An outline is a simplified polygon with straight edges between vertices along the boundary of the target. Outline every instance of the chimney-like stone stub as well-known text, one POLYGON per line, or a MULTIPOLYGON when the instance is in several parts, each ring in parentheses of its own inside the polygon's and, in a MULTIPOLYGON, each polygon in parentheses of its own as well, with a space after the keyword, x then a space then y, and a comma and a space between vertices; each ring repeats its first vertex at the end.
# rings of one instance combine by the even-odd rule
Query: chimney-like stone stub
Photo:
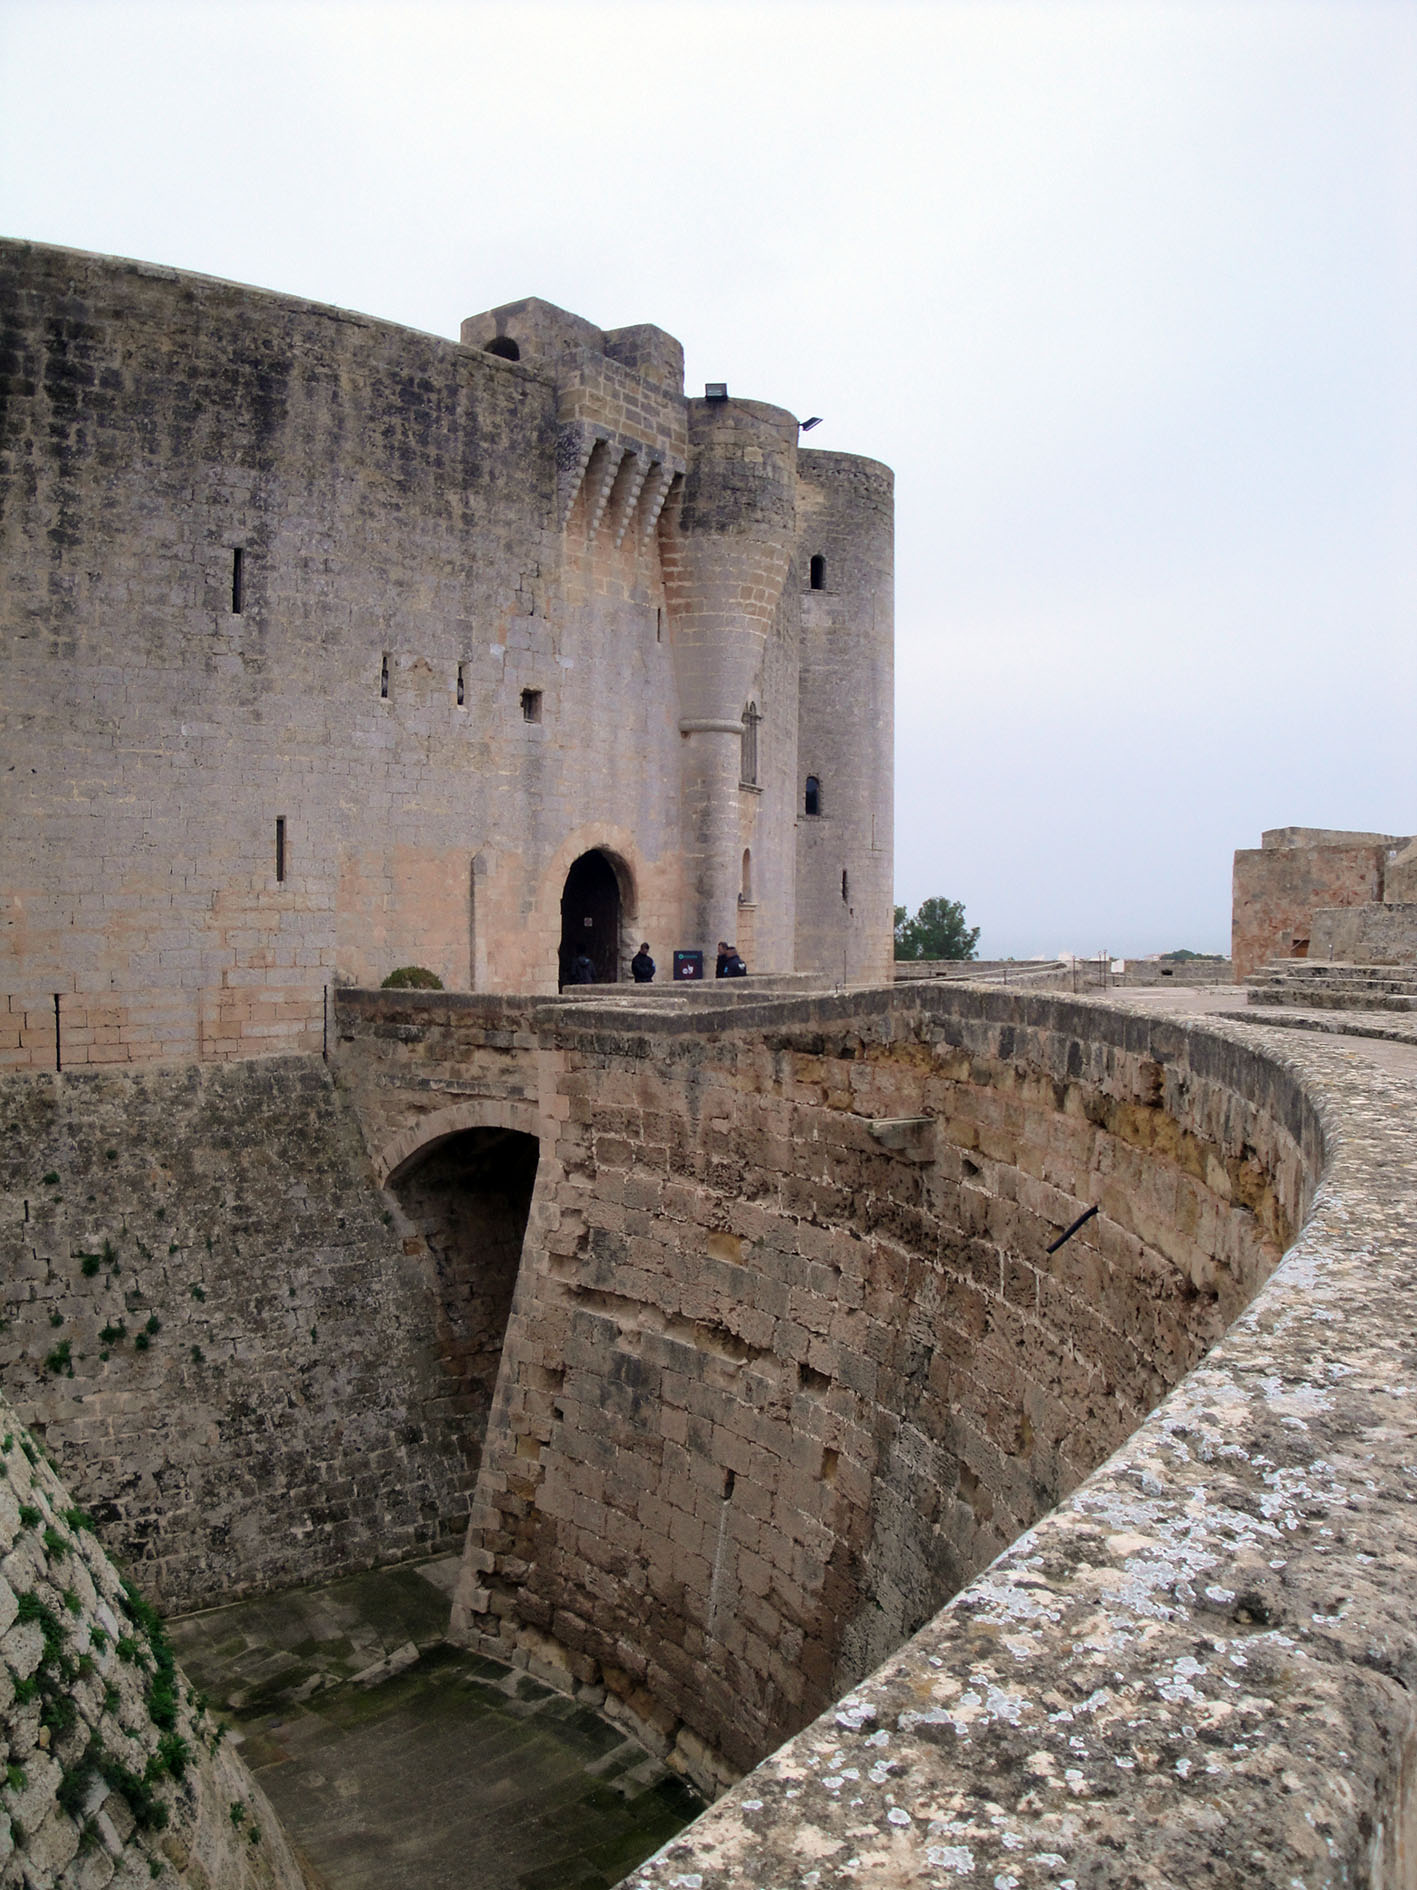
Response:
POLYGON ((684 364, 682 343, 653 324, 639 324, 605 332, 604 353, 652 385, 677 398, 683 398, 684 364))
POLYGON ((459 336, 464 346, 497 352, 490 344, 499 341, 514 343, 517 353, 507 357, 554 370, 565 353, 584 349, 604 354, 606 338, 593 322, 535 297, 509 303, 463 320, 459 336))
POLYGON ((683 401, 683 347, 677 339, 653 324, 638 324, 603 332, 587 319, 534 296, 465 318, 459 331, 462 344, 550 370, 559 376, 565 357, 583 353, 609 359, 660 393, 683 401))

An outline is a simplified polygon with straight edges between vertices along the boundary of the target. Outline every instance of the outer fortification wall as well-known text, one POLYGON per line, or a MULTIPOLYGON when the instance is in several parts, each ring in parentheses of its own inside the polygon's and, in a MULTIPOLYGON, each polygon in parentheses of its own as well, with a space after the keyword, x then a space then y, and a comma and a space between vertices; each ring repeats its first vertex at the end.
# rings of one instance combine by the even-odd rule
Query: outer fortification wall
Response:
MULTIPOLYGON (((1417 1084, 1375 1072, 1338 1050, 1307 1044, 1282 1056, 1308 1096, 1281 1070, 1264 1079, 1265 1104, 1311 1159, 1322 1145, 1323 1178, 1301 1238, 1234 1327, 1108 1462, 965 1588, 937 1617, 628 1881, 637 1890, 699 1882, 705 1890, 745 1890, 768 1883, 836 1890, 852 1884, 1083 1885, 1148 1890, 1205 1882, 1232 1890, 1403 1886, 1413 1875, 1417 1657, 1410 1602, 1417 1573, 1410 1532, 1413 1354, 1408 1309, 1417 1274, 1417 1205, 1406 1155, 1417 1084)), ((1243 1095, 1255 1098, 1252 1076, 1233 1064, 1243 1095)))

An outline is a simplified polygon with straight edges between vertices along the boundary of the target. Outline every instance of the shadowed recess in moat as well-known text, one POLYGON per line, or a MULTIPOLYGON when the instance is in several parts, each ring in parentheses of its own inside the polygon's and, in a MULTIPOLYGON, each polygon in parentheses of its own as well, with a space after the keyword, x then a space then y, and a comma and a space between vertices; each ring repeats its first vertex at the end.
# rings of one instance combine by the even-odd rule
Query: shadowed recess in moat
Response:
POLYGON ((452 1648, 444 1642, 452 1564, 445 1561, 366 1574, 183 1618, 171 1626, 183 1665, 233 1725, 233 1736, 320 1890, 608 1890, 698 1813, 703 1801, 595 1709, 489 1659, 452 1648))

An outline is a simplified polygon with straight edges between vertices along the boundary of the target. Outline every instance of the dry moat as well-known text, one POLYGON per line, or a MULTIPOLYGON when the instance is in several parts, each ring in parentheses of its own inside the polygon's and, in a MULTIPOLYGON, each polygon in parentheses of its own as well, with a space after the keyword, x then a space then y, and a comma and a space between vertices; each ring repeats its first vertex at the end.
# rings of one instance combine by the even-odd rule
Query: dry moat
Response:
POLYGON ((231 1726, 233 1739, 277 1812, 317 1890, 607 1890, 703 1809, 702 1800, 603 1715, 524 1673, 448 1644, 445 1638, 454 1562, 447 1560, 368 1573, 181 1618, 170 1629, 182 1666, 231 1726))
POLYGON ((1082 1002, 965 988, 744 1002, 706 1012, 413 993, 340 993, 329 1058, 6 1081, 1 1374, 17 1415, 0 1425, 0 1706, 8 1755, 0 1886, 297 1890, 300 1851, 331 1890, 367 1883, 585 1890, 630 1872, 638 1890, 961 1885, 970 1890, 1194 1884, 1408 1889, 1417 1744, 1411 1488, 1417 1449, 1417 1211, 1410 1155, 1415 1086, 1305 1032, 1183 1022, 1082 1002), (643 1753, 717 1801, 676 1837, 690 1804, 643 1753), (183 1669, 240 1722, 223 1740, 183 1669), (110 1554, 172 1622, 169 1638, 110 1554))

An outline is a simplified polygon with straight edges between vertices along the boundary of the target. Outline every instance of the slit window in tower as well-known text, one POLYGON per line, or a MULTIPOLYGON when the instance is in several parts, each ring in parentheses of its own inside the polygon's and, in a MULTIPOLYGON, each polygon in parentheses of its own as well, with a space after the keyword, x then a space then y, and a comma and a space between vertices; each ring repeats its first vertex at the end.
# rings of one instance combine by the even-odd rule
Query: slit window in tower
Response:
POLYGON ((275 875, 277 882, 284 882, 286 875, 286 817, 280 816, 275 819, 275 875))
POLYGON ((244 562, 244 548, 233 548, 232 559, 231 598, 231 614, 243 614, 244 562))
POLYGON ((820 814, 820 779, 813 774, 806 777, 804 800, 804 813, 808 816, 815 817, 820 814))
POLYGON ((740 765, 740 785, 756 786, 758 782, 758 729, 761 718, 754 701, 749 701, 743 710, 740 765))
POLYGON ((389 698, 389 659, 388 654, 384 653, 381 660, 380 685, 380 697, 383 701, 389 698))
POLYGON ((810 560, 809 573, 810 588, 815 591, 825 590, 826 559, 823 553, 813 554, 810 560))
POLYGON ((849 896, 848 873, 846 868, 843 868, 841 876, 841 896, 843 903, 849 903, 849 896))
POLYGON ((465 687, 465 664, 459 663, 457 667, 456 684, 456 703, 459 708, 465 707, 466 696, 465 687))
POLYGON ((543 691, 529 688, 521 691, 521 707, 524 720, 529 723, 541 723, 543 691))
POLYGON ((656 642, 662 642, 663 617, 663 611, 662 607, 656 607, 656 642))

